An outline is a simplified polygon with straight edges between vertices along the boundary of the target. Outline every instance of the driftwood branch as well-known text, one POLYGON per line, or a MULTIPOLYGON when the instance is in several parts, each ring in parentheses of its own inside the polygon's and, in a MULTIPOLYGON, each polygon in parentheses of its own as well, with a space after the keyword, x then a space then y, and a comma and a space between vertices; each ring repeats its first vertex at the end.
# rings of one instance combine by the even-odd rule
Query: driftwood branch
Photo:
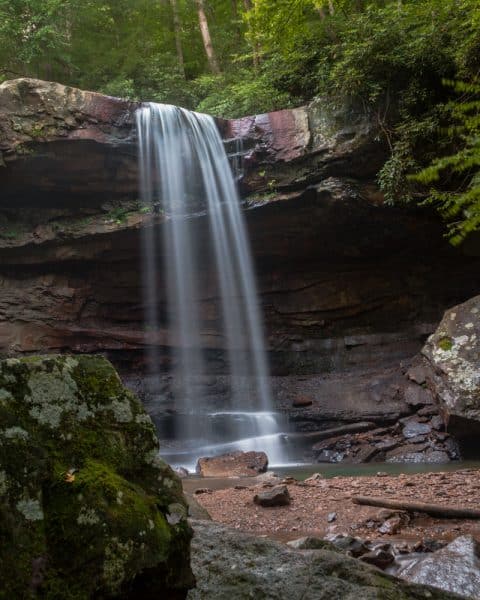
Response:
POLYGON ((420 512, 425 513, 433 517, 443 518, 472 519, 480 519, 480 510, 468 508, 460 508, 444 506, 436 504, 432 504, 394 500, 383 498, 379 498, 358 496, 351 499, 355 504, 403 510, 409 512, 420 512))

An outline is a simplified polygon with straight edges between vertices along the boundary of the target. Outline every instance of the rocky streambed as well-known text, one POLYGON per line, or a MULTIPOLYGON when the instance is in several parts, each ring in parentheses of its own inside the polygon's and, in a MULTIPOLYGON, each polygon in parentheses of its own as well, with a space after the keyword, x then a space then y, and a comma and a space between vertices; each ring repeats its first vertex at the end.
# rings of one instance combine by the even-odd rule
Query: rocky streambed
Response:
MULTIPOLYGON (((136 397, 123 387, 111 364, 101 357, 50 355, 0 361, 0 530, 3 534, 0 552, 0 598, 43 597, 82 600, 104 597, 126 599, 153 598, 222 600, 227 598, 318 599, 352 600, 358 598, 385 600, 445 599, 457 596, 427 587, 403 582, 339 551, 335 545, 325 544, 320 551, 287 546, 210 521, 198 502, 190 499, 190 518, 194 512, 204 520, 187 520, 187 507, 178 478, 160 458, 153 424, 136 397)), ((258 509, 276 511, 277 479, 269 476, 251 490, 245 485, 229 492, 250 495, 256 490, 258 509), (266 492, 275 499, 268 509, 261 496, 266 492)), ((286 509, 296 502, 294 487, 311 486, 290 480, 281 484, 286 509)), ((214 497, 207 489, 195 498, 214 497)), ((321 487, 321 479, 313 478, 312 487, 321 487)), ((239 497, 222 500, 239 502, 239 497)))
POLYGON ((327 479, 318 474, 302 482, 291 478, 283 479, 268 473, 255 478, 232 481, 229 487, 222 489, 210 489, 208 478, 203 479, 196 493, 192 482, 184 479, 184 487, 213 520, 233 530, 274 540, 311 556, 315 551, 333 550, 359 559, 363 562, 410 581, 435 585, 452 594, 457 593, 469 598, 480 598, 480 555, 476 540, 480 538, 480 519, 440 518, 416 511, 388 509, 356 504, 355 497, 377 497, 402 503, 422 502, 445 508, 450 506, 468 509, 479 509, 480 469, 465 469, 460 471, 389 475, 384 472, 364 477, 335 477, 327 479), (258 503, 258 496, 277 496, 278 503, 258 503))

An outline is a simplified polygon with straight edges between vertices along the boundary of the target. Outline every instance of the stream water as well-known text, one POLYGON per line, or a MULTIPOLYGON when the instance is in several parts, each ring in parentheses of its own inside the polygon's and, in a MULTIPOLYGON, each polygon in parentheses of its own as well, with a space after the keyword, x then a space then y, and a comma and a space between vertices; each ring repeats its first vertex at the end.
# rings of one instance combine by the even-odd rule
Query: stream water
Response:
MULTIPOLYGON (((319 473, 326 479, 337 477, 366 477, 376 475, 379 471, 389 475, 412 474, 438 472, 452 472, 465 469, 480 469, 480 461, 453 461, 448 463, 440 464, 416 463, 391 463, 341 464, 329 464, 323 463, 296 465, 289 465, 275 468, 274 473, 281 477, 291 477, 299 481, 303 481, 315 473, 319 473)), ((213 490, 233 488, 237 485, 244 485, 249 482, 255 483, 255 478, 237 477, 202 477, 192 475, 182 480, 184 490, 191 494, 198 488, 207 487, 213 490)))
MULTIPOLYGON (((163 228, 145 227, 143 242, 146 326, 153 333, 166 324, 170 337, 170 347, 174 349, 173 364, 175 379, 175 432, 178 443, 170 455, 162 454, 169 462, 190 467, 199 457, 235 450, 264 450, 273 466, 286 462, 281 439, 281 421, 273 411, 262 319, 258 304, 256 284, 249 244, 235 183, 223 143, 212 117, 168 105, 149 103, 137 110, 137 122, 142 201, 154 212, 163 212, 166 220, 163 228), (219 299, 221 315, 216 324, 219 345, 226 350, 229 378, 229 403, 219 411, 209 411, 204 382, 209 374, 204 348, 206 338, 212 335, 211 317, 205 315, 204 299, 208 295, 200 275, 207 259, 213 262, 215 274, 214 293, 219 299), (210 237, 207 243, 199 236, 193 214, 207 211, 210 237), (159 309, 158 274, 162 270, 166 275, 168 306, 166 315, 159 309)), ((153 344, 149 349, 152 381, 160 380, 160 361, 153 344)))

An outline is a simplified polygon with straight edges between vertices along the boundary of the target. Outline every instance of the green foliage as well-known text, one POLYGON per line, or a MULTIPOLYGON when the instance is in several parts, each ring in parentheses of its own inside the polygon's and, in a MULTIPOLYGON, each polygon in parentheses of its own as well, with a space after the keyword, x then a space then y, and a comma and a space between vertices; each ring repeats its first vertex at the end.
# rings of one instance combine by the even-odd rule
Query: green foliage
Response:
POLYGON ((480 8, 478 0, 251 0, 204 0, 206 15, 221 75, 211 75, 200 31, 196 3, 192 0, 0 0, 0 80, 24 75, 48 79, 117 96, 176 104, 225 117, 234 117, 305 104, 318 94, 362 109, 378 127, 379 135, 390 153, 377 178, 388 203, 423 202, 427 196, 451 224, 450 235, 455 244, 480 226, 478 218, 477 127, 474 117, 477 107, 454 95, 475 96, 470 88, 462 90, 443 85, 445 79, 475 84, 480 62, 480 8), (178 21, 174 20, 172 1, 177 7, 178 21))
POLYGON ((252 79, 250 71, 244 70, 237 73, 238 77, 230 78, 224 76, 216 77, 208 75, 203 76, 197 80, 198 88, 202 93, 198 95, 205 96, 197 107, 199 111, 230 118, 282 109, 291 106, 290 95, 275 88, 270 79, 266 73, 252 79))
POLYGON ((462 96, 448 104, 448 108, 455 123, 445 132, 449 137, 457 140, 457 151, 437 158, 427 167, 418 173, 413 179, 424 184, 441 184, 440 188, 431 187, 427 203, 436 205, 443 216, 449 223, 449 235, 453 244, 458 245, 472 232, 480 229, 480 83, 445 82, 462 96))

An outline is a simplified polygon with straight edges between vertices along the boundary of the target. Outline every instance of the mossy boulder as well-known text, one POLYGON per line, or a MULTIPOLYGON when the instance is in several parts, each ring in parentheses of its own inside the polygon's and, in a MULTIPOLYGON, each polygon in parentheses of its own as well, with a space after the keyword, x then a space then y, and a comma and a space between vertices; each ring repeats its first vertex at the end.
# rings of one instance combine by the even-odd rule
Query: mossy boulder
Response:
POLYGON ((434 334, 429 337, 422 351, 425 361, 425 369, 427 382, 439 404, 449 432, 459 440, 464 458, 479 458, 478 437, 480 433, 480 296, 475 296, 469 300, 446 311, 442 320, 434 334))
POLYGON ((193 583, 189 552, 191 533, 186 517, 187 510, 180 482, 171 469, 158 457, 158 444, 153 424, 136 397, 124 388, 113 366, 101 356, 46 356, 3 360, 0 367, 0 599, 40 597, 49 599, 126 598, 183 598, 193 583))

